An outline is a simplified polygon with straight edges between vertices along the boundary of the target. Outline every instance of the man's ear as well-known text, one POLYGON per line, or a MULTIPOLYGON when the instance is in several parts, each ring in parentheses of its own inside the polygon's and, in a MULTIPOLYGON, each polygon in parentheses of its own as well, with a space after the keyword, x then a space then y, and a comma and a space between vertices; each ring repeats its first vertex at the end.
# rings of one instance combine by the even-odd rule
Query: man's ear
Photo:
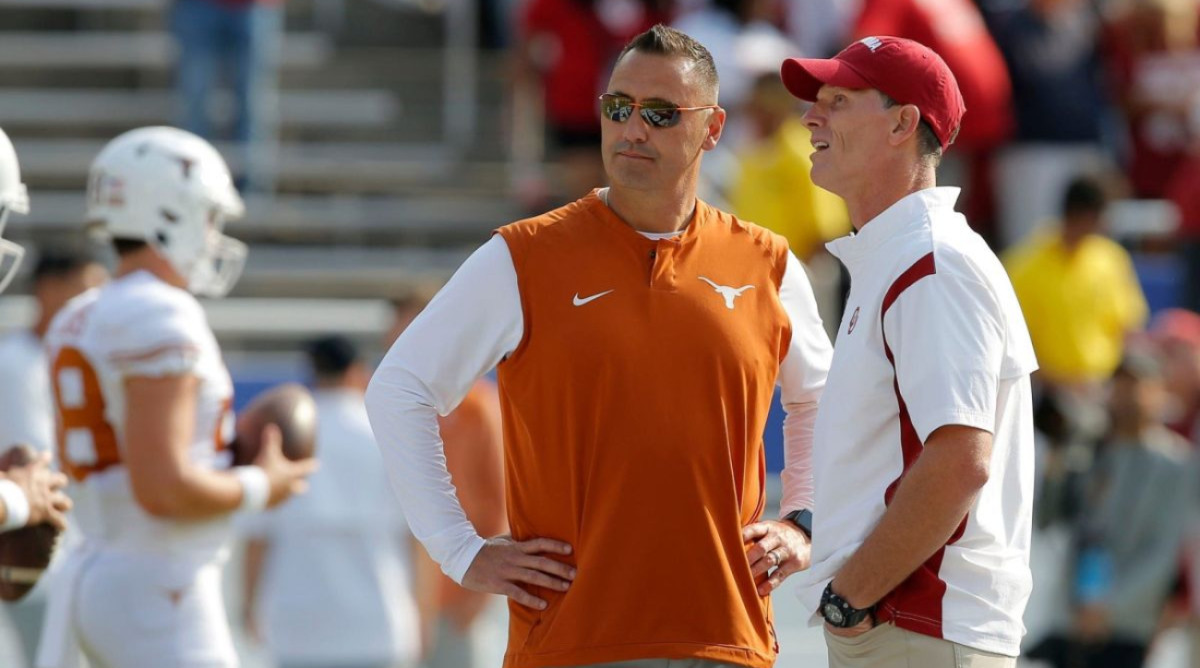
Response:
POLYGON ((717 107, 711 111, 707 125, 707 133, 701 146, 702 150, 708 151, 713 149, 717 144, 723 132, 723 128, 726 120, 726 113, 723 108, 717 107))
POLYGON ((889 142, 893 145, 900 145, 916 134, 919 128, 921 118, 918 106, 907 104, 895 108, 895 121, 889 136, 889 142))

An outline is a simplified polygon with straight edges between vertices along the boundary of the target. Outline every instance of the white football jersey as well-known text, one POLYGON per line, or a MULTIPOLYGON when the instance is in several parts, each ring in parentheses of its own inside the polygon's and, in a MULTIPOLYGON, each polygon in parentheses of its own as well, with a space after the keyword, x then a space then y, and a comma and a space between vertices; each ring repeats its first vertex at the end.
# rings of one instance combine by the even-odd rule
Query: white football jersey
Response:
POLYGON ((46 342, 58 422, 59 455, 63 469, 70 477, 78 524, 85 538, 103 547, 181 558, 199 564, 220 556, 230 531, 228 516, 202 521, 178 521, 151 516, 136 503, 129 478, 124 432, 127 407, 123 384, 126 378, 192 374, 199 378, 194 430, 188 454, 195 465, 212 469, 227 469, 232 457, 227 447, 233 435, 232 382, 200 303, 188 292, 171 286, 144 271, 131 274, 76 297, 54 318, 46 342))

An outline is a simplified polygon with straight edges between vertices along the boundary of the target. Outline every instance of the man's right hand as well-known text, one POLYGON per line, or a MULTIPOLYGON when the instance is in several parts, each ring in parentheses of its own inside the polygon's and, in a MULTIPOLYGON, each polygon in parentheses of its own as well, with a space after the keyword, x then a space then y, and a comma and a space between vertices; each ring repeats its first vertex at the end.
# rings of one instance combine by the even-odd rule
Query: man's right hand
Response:
POLYGON ((307 477, 317 469, 318 465, 316 458, 310 458, 297 461, 290 460, 284 455, 282 447, 283 440, 281 431, 276 425, 268 423, 264 426, 261 439, 261 449, 253 464, 264 470, 269 482, 270 492, 268 497, 267 508, 274 507, 294 495, 307 491, 307 477))
POLYGON ((62 491, 68 482, 66 476, 50 468, 51 454, 43 453, 31 462, 10 468, 2 474, 21 488, 29 503, 30 511, 27 526, 34 526, 45 523, 50 523, 60 531, 65 529, 67 523, 65 513, 71 509, 73 501, 62 491))
POLYGON ((535 596, 527 590, 526 585, 532 585, 558 591, 566 591, 575 577, 576 569, 572 566, 540 554, 570 555, 572 551, 570 544, 546 538, 539 538, 518 542, 507 536, 498 536, 487 540, 464 575, 462 585, 471 590, 504 595, 524 606, 539 610, 546 609, 546 601, 535 596))

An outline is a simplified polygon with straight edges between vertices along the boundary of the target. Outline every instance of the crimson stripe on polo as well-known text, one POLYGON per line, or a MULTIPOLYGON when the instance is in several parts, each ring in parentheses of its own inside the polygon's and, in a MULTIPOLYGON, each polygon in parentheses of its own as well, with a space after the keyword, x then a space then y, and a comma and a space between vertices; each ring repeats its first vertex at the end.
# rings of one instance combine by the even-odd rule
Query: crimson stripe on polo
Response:
MULTIPOLYGON (((939 574, 945 551, 944 544, 901 584, 880 601, 877 616, 880 621, 892 621, 897 627, 943 639, 942 602, 947 586, 939 574)), ((919 259, 896 279, 886 292, 881 309, 881 326, 886 356, 893 369, 893 386, 898 405, 903 466, 901 474, 885 490, 885 504, 890 505, 900 483, 920 455, 923 445, 910 416, 896 376, 894 355, 888 343, 883 321, 890 308, 904 291, 922 279, 937 273, 932 251, 919 259)), ((965 532, 966 522, 965 516, 946 545, 956 542, 965 532)))

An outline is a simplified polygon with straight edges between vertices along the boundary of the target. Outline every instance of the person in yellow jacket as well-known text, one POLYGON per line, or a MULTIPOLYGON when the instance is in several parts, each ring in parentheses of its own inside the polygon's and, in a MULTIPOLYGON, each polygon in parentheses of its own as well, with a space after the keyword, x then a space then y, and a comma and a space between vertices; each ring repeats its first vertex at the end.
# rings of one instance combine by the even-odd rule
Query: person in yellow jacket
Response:
POLYGON ((793 253, 802 260, 810 278, 821 315, 831 337, 840 319, 843 300, 840 264, 824 249, 824 243, 850 233, 850 224, 845 204, 840 197, 815 185, 810 177, 812 148, 810 132, 802 121, 796 98, 788 93, 777 73, 773 71, 759 77, 755 82, 744 111, 749 121, 751 138, 739 152, 737 172, 729 195, 730 209, 741 218, 751 220, 785 237, 793 253))
POLYGON ((1101 232, 1102 217, 1107 204, 1103 186, 1092 177, 1078 177, 1071 182, 1064 194, 1061 223, 1058 227, 1040 230, 1006 254, 1005 261, 1030 331, 1044 379, 1055 385, 1086 386, 1106 381, 1119 364, 1128 334, 1143 329, 1149 311, 1128 251, 1101 232))
POLYGON ((772 72, 756 80, 746 109, 755 137, 739 156, 739 168, 730 196, 731 207, 737 216, 753 221, 785 237, 792 251, 806 263, 817 253, 824 253, 823 243, 849 233, 850 227, 845 205, 841 198, 813 184, 810 176, 812 148, 809 131, 802 122, 795 98, 788 93, 777 73, 772 72))

